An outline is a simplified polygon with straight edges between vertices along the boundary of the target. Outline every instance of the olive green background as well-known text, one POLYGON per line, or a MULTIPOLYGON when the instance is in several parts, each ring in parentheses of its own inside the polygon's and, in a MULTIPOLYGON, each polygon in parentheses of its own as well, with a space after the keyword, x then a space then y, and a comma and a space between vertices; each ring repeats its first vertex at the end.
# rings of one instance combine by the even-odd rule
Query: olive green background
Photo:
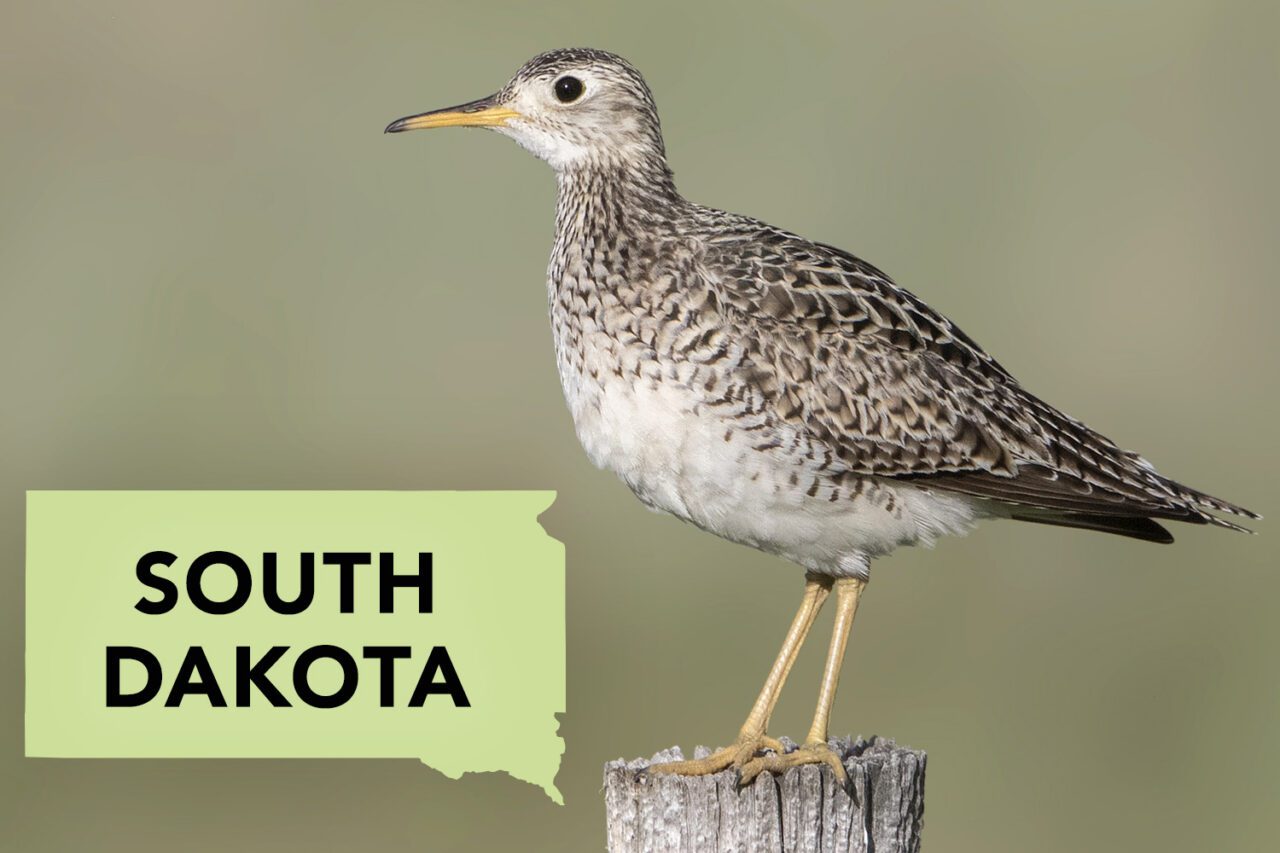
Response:
MULTIPOLYGON (((1277 270, 1280 7, 1267 2, 885 3, 589 3, 6 3, 0 13, 0 422, 4 575, 0 668, 3 831, 19 850, 601 850, 601 765, 606 759, 730 739, 757 689, 801 593, 798 569, 644 510, 619 482, 590 466, 575 441, 552 361, 542 274, 552 231, 553 181, 548 169, 504 138, 472 130, 381 136, 391 118, 488 94, 536 51, 583 43, 620 51, 646 72, 663 114, 671 159, 684 193, 859 252, 952 317, 1034 390, 1185 481, 1275 516, 1277 270), (558 489, 545 525, 568 546, 568 682, 561 809, 534 787, 497 775, 449 781, 414 761, 26 761, 21 756, 23 490, 53 488, 558 489)), ((931 851, 1256 850, 1275 845, 1280 741, 1278 530, 1266 521, 1258 538, 1183 526, 1173 547, 1008 523, 878 563, 855 629, 834 728, 893 737, 930 752, 926 841, 931 851)), ((775 732, 802 735, 812 706, 829 615, 798 664, 775 718, 775 732)))

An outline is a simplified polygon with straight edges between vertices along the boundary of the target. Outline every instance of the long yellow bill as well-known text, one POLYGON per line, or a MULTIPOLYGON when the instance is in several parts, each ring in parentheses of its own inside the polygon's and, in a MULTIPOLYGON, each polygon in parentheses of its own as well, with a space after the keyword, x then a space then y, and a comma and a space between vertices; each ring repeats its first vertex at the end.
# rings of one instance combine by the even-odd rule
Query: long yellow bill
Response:
POLYGON ((385 133, 396 133, 411 130, 456 126, 469 127, 492 127, 503 126, 512 119, 521 117, 519 113, 506 107, 495 104, 491 96, 465 104, 397 119, 386 127, 385 133))

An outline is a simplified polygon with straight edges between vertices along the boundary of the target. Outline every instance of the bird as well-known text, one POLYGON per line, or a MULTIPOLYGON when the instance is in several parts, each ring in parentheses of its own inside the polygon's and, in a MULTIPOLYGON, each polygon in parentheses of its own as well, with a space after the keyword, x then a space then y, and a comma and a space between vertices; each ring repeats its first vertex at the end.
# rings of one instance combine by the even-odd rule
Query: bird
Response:
POLYGON ((557 179, 555 230, 546 281, 557 370, 577 437, 594 465, 614 472, 644 504, 725 539, 783 557, 805 570, 801 602, 760 692, 732 743, 704 757, 656 764, 648 772, 697 775, 733 770, 743 786, 760 774, 809 764, 826 765, 848 789, 848 775, 828 740, 831 711, 853 622, 874 561, 905 545, 928 545, 945 535, 963 535, 983 520, 1009 519, 1105 532, 1157 543, 1173 541, 1162 521, 1179 521, 1249 532, 1223 515, 1257 519, 1258 514, 1158 474, 1152 464, 1032 394, 958 326, 870 264, 849 253, 752 218, 687 201, 676 189, 652 92, 637 68, 616 54, 590 47, 547 51, 526 62, 493 96, 393 120, 386 133, 442 127, 483 127, 508 137, 551 166, 557 179), (837 610, 814 714, 806 740, 791 746, 767 733, 771 714, 813 622, 829 596, 837 610))

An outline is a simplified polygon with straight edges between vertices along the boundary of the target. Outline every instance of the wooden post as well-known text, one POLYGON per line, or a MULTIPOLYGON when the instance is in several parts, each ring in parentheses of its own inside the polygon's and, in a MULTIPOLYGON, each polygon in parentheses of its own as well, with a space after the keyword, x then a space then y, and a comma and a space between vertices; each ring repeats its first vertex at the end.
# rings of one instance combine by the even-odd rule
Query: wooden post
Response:
MULTIPOLYGON (((856 801, 846 794, 827 767, 815 765, 794 768, 779 778, 765 772, 742 791, 737 790, 733 770, 702 778, 644 774, 648 764, 684 758, 677 747, 655 755, 651 761, 610 761, 604 772, 608 849, 612 853, 707 853, 714 851, 783 851, 799 853, 914 853, 920 849, 923 820, 926 753, 896 746, 892 740, 877 738, 866 740, 832 739, 831 744, 841 756, 856 792, 856 801)), ((694 757, 709 754, 701 746, 694 757)))

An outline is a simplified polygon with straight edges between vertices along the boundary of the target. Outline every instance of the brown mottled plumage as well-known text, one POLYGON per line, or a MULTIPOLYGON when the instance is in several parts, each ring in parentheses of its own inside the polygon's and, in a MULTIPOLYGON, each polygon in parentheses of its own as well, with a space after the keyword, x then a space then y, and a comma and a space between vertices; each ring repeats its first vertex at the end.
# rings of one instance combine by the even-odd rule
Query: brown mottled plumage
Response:
POLYGON ((679 196, 666 160, 656 107, 642 76, 627 61, 601 50, 552 50, 528 62, 498 94, 468 104, 398 120, 388 131, 452 125, 485 126, 511 137, 554 167, 559 184, 555 243, 547 276, 550 311, 560 377, 579 437, 593 462, 616 472, 645 503, 727 538, 787 557, 809 570, 805 599, 772 672, 735 745, 705 760, 673 764, 671 772, 704 773, 733 764, 749 776, 799 763, 822 762, 843 773, 825 745, 827 721, 844 646, 871 560, 902 546, 968 531, 979 519, 1003 517, 1104 531, 1156 541, 1172 541, 1157 518, 1243 529, 1213 512, 1256 518, 1251 512, 1167 479, 1144 460, 1032 395, 960 329, 870 265, 841 250, 802 238, 750 218, 694 204, 679 196), (787 756, 764 734, 768 716, 817 610, 834 589, 839 610, 818 712, 805 747, 787 756))
POLYGON ((1241 528, 1206 511, 1215 510, 1254 518, 1253 513, 1160 476, 1148 462, 1025 391, 1010 374, 955 325, 873 267, 847 253, 741 218, 722 214, 708 267, 714 270, 717 305, 750 343, 753 381, 777 418, 801 425, 832 453, 834 469, 1007 502, 1012 518, 1080 526, 1171 542, 1153 517, 1241 528))

